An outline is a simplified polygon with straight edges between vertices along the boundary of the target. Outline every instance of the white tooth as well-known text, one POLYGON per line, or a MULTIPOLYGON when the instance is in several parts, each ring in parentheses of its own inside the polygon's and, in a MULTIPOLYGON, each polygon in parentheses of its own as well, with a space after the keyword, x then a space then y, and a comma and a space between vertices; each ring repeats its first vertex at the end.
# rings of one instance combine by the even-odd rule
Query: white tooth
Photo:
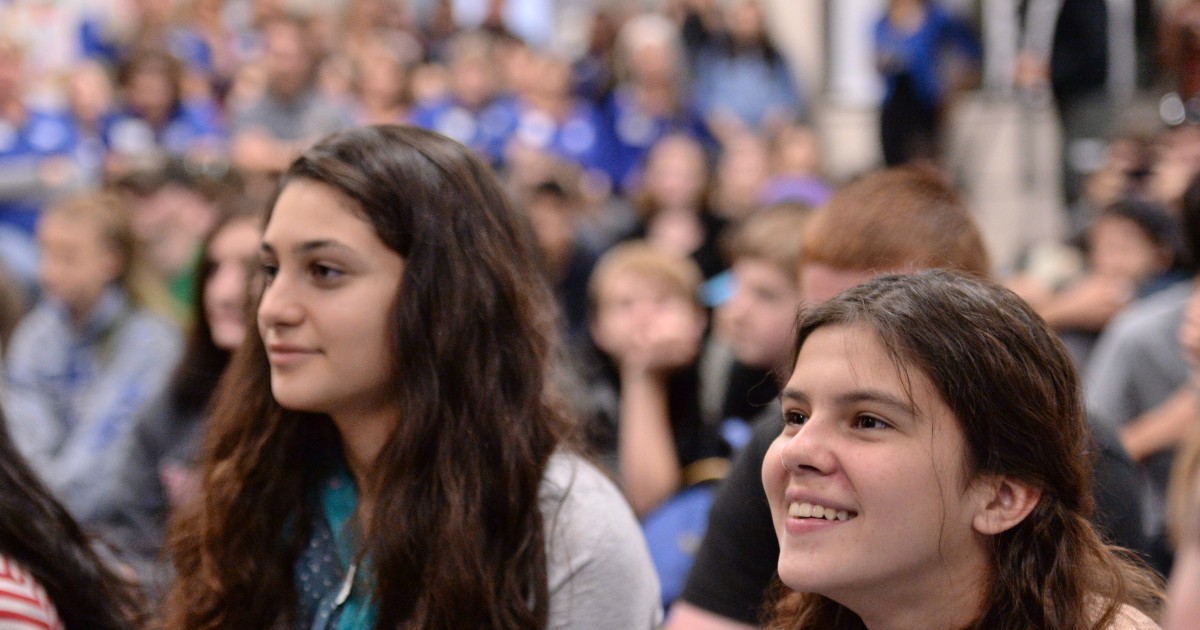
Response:
POLYGON ((831 521, 836 519, 836 511, 830 508, 826 508, 824 512, 824 516, 825 520, 831 521))
POLYGON ((823 507, 818 505, 813 505, 811 516, 814 518, 823 518, 824 511, 823 507))
POLYGON ((799 509, 797 516, 803 518, 807 518, 813 515, 813 506, 808 503, 801 503, 799 509))
POLYGON ((788 512, 788 516, 795 518, 800 516, 801 507, 799 503, 793 502, 789 504, 788 512))
POLYGON ((849 517, 849 512, 842 510, 844 511, 838 511, 837 515, 837 519, 841 521, 846 521, 849 517))

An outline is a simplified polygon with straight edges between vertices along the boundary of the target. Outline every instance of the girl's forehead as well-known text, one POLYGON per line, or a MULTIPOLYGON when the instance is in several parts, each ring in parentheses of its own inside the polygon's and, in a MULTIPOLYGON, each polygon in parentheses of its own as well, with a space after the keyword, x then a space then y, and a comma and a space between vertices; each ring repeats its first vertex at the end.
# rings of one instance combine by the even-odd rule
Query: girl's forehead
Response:
POLYGON ((820 326, 809 332, 797 356, 797 365, 806 358, 804 350, 815 340, 821 345, 823 353, 833 352, 845 357, 851 372, 857 376, 894 385, 898 394, 911 404, 917 412, 931 412, 933 408, 948 408, 942 397, 938 385, 927 371, 895 347, 896 342, 881 334, 876 327, 867 322, 854 321, 830 323, 820 326))

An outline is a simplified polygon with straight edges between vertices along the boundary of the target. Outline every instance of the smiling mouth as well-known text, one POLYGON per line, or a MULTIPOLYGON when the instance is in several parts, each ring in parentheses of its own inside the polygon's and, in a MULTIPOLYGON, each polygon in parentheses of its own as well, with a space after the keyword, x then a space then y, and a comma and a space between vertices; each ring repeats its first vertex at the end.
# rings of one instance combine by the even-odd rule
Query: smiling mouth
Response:
POLYGON ((830 521, 846 521, 854 518, 858 515, 856 512, 831 508, 805 502, 793 502, 789 504, 788 512, 788 516, 792 518, 803 518, 822 519, 830 521))

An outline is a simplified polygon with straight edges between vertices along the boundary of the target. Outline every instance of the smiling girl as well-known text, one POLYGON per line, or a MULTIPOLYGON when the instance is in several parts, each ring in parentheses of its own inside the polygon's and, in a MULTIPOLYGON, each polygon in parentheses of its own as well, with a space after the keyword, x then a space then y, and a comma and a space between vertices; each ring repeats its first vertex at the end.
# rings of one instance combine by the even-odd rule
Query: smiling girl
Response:
POLYGON ((793 591, 778 603, 774 628, 896 628, 1093 628, 1156 629, 1142 611, 1153 612, 1160 595, 1156 579, 1127 556, 1103 544, 1087 519, 1092 509, 1088 455, 1094 448, 1082 413, 1077 378, 1065 350, 1041 320, 1013 294, 986 282, 941 270, 906 276, 885 276, 865 283, 804 314, 798 328, 794 370, 782 393, 785 426, 763 460, 763 481, 781 548, 778 566, 780 580, 793 591))
POLYGON ((177 521, 174 555, 179 578, 169 598, 167 625, 172 628, 649 628, 658 620, 658 586, 634 516, 613 483, 572 451, 573 428, 553 401, 550 359, 556 327, 544 308, 553 301, 537 270, 532 233, 506 199, 493 175, 466 147, 433 133, 399 126, 376 126, 334 134, 307 151, 286 172, 266 224, 260 255, 264 285, 256 320, 219 390, 205 447, 201 500, 177 521))

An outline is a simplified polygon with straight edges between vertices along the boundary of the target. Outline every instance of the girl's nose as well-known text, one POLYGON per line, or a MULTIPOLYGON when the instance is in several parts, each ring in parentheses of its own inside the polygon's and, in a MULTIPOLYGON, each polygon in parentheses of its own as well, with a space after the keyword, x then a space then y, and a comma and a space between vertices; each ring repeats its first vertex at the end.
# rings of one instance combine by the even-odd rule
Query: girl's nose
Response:
POLYGON ((275 328, 283 326, 296 325, 303 317, 303 308, 300 302, 296 298, 294 288, 289 285, 283 274, 277 274, 264 288, 258 308, 257 317, 260 327, 265 328, 275 328))
POLYGON ((834 471, 838 465, 835 453, 837 441, 828 420, 810 416, 800 427, 798 431, 786 439, 780 454, 782 465, 793 474, 828 474, 834 471))

